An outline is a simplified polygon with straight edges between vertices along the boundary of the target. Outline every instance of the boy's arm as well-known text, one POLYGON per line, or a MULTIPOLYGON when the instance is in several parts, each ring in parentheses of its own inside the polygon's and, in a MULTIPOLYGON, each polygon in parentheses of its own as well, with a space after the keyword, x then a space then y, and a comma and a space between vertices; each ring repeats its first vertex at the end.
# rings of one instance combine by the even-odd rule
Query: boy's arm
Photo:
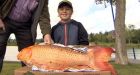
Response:
POLYGON ((89 45, 88 36, 88 34, 86 30, 82 24, 80 23, 79 22, 79 26, 78 30, 79 28, 78 33, 78 35, 79 39, 78 37, 79 41, 79 44, 82 45, 89 45))

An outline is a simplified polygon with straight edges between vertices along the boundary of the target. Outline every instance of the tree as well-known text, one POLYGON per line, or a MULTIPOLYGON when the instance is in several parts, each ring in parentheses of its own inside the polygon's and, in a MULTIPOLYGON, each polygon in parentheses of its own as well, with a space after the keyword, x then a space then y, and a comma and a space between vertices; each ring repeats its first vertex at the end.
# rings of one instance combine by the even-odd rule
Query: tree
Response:
POLYGON ((89 35, 89 41, 91 42, 95 42, 94 35, 95 34, 91 33, 89 35))
POLYGON ((115 41, 117 42, 115 42, 116 46, 116 60, 115 58, 116 63, 119 63, 124 65, 128 64, 128 60, 126 46, 126 39, 125 32, 126 34, 125 27, 125 16, 126 4, 126 0, 116 0, 116 16, 114 25, 115 29, 115 33, 116 37, 115 41))
POLYGON ((125 27, 125 16, 126 4, 126 0, 95 0, 98 1, 107 1, 107 2, 111 1, 109 2, 113 1, 116 6, 116 16, 114 21, 115 35, 115 42, 116 56, 115 62, 121 64, 125 65, 128 64, 128 60, 126 48, 126 39, 125 32, 126 34, 125 27))

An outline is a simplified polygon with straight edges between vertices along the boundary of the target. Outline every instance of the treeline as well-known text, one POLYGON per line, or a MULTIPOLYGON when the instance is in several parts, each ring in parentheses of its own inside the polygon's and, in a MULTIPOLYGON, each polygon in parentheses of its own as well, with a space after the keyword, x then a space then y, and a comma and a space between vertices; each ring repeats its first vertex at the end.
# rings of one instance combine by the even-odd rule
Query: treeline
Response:
POLYGON ((102 32, 94 34, 95 33, 90 33, 89 36, 89 41, 92 42, 96 43, 101 42, 109 43, 114 42, 115 38, 114 37, 114 31, 112 31, 103 33, 102 32))
MULTIPOLYGON (((103 33, 102 32, 98 33, 94 34, 96 33, 90 33, 89 36, 89 41, 92 42, 99 43, 97 42, 107 43, 111 43, 115 42, 115 31, 112 31, 103 33)), ((138 44, 140 43, 140 29, 126 29, 126 36, 123 37, 126 37, 126 43, 129 44, 129 43, 138 44)))

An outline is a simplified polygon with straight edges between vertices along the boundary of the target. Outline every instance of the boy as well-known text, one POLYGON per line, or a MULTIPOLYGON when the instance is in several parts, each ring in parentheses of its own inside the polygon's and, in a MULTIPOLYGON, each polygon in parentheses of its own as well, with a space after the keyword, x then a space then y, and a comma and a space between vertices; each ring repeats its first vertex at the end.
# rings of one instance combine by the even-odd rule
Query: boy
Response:
POLYGON ((88 38, 88 34, 87 32, 81 23, 76 21, 72 19, 71 18, 72 12, 73 14, 73 9, 72 4, 71 2, 67 0, 64 0, 60 2, 58 6, 58 14, 61 20, 56 25, 52 27, 52 31, 51 35, 54 42, 54 43, 58 43, 62 44, 66 46, 67 45, 88 45, 89 43, 88 38))

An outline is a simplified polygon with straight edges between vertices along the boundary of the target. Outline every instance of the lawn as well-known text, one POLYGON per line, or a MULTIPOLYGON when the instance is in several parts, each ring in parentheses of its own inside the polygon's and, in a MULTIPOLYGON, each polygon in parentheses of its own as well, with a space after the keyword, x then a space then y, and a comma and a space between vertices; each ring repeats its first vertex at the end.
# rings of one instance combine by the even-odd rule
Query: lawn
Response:
MULTIPOLYGON (((119 75, 140 75, 140 64, 128 64, 127 66, 116 64, 113 62, 111 62, 111 63, 117 71, 119 75)), ((21 67, 19 62, 4 62, 4 64, 2 72, 0 75, 14 75, 14 70, 17 69, 21 67)))
POLYGON ((117 71, 119 75, 140 75, 140 64, 135 64, 121 65, 113 63, 112 63, 114 67, 117 71))
POLYGON ((3 69, 0 75, 14 75, 14 70, 21 67, 20 63, 18 62, 4 62, 3 69))

